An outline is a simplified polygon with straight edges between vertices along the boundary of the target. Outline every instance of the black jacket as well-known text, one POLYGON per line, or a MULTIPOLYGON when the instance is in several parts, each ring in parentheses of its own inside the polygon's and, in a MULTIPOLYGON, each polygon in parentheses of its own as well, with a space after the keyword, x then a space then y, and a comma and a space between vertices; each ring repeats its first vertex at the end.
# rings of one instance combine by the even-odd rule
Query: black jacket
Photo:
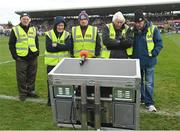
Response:
MULTIPOLYGON (((38 51, 34 52, 32 52, 29 48, 27 56, 23 57, 22 56, 18 56, 16 52, 16 45, 17 39, 13 30, 12 29, 10 36, 9 41, 8 45, 9 43, 9 49, 13 58, 14 59, 16 60, 18 58, 26 60, 33 59, 37 57, 38 55, 39 57, 39 42, 37 35, 36 34, 35 41, 36 47, 38 50, 38 51)), ((19 26, 20 25, 26 33, 28 32, 30 25, 26 27, 27 26, 23 26, 20 22, 19 26)))
MULTIPOLYGON (((56 44, 58 45, 55 47, 52 46, 52 41, 46 34, 46 50, 49 52, 53 52, 66 51, 70 51, 72 45, 71 40, 69 35, 65 40, 65 44, 64 45, 60 44, 56 44)), ((58 33, 55 28, 53 29, 55 33, 57 38, 60 38, 62 35, 62 33, 58 33)))
POLYGON ((110 50, 111 50, 110 57, 111 58, 128 58, 128 56, 126 50, 128 48, 132 46, 133 42, 133 36, 130 35, 132 34, 130 28, 128 30, 126 34, 126 38, 123 38, 122 35, 122 31, 125 27, 125 25, 123 25, 121 29, 117 30, 115 30, 116 34, 116 35, 115 39, 111 39, 110 36, 110 32, 108 27, 106 26, 103 27, 102 33, 102 37, 103 43, 109 51, 110 50))

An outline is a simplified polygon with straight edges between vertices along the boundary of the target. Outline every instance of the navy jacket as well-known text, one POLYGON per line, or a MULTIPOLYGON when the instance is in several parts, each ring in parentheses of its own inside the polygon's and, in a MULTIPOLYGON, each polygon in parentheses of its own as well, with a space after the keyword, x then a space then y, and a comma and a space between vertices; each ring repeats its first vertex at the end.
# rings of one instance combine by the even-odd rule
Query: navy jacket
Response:
POLYGON ((134 29, 134 36, 133 53, 133 58, 140 59, 140 65, 141 69, 149 68, 155 66, 157 63, 157 58, 156 58, 160 52, 160 51, 163 47, 163 43, 162 40, 160 33, 160 31, 155 27, 153 35, 154 47, 154 49, 152 51, 152 56, 149 56, 148 54, 146 38, 146 35, 148 27, 150 27, 152 23, 151 23, 147 21, 145 22, 145 26, 143 30, 141 31, 136 30, 138 29, 134 29))
MULTIPOLYGON (((65 44, 64 45, 60 44, 59 45, 58 43, 56 47, 52 47, 52 41, 46 34, 46 50, 49 52, 53 52, 66 51, 70 51, 72 45, 71 40, 69 35, 65 40, 65 44)), ((60 38, 62 35, 62 33, 58 33, 54 28, 54 31, 56 35, 57 38, 60 38)))

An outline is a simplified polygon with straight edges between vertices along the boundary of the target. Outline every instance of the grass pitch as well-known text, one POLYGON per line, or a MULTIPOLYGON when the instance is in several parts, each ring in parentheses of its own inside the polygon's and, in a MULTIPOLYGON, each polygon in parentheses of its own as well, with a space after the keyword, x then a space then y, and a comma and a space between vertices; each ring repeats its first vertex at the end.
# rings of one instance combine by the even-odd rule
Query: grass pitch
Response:
MULTIPOLYGON (((168 35, 166 34, 162 35, 163 39, 164 47, 158 57, 158 63, 155 69, 155 90, 154 94, 155 104, 159 112, 164 112, 164 114, 142 112, 142 110, 140 114, 140 129, 147 130, 155 129, 158 130, 165 130, 163 129, 172 130, 180 130, 180 112, 180 59, 179 61, 180 53, 180 34, 172 34, 168 35), (169 113, 170 115, 166 114, 169 113)), ((11 100, 6 100, 0 99, 0 130, 30 130, 52 130, 62 129, 57 127, 53 123, 53 121, 51 109, 44 104, 41 104, 29 102, 23 102, 11 100)), ((8 47, 8 37, 0 37, 0 95, 18 96, 17 88, 16 84, 15 63, 11 57, 8 47)), ((38 69, 36 83, 36 90, 42 99, 47 99, 47 83, 46 68, 44 64, 44 57, 43 57, 45 45, 45 41, 44 37, 40 37, 40 55, 38 59, 38 69)))

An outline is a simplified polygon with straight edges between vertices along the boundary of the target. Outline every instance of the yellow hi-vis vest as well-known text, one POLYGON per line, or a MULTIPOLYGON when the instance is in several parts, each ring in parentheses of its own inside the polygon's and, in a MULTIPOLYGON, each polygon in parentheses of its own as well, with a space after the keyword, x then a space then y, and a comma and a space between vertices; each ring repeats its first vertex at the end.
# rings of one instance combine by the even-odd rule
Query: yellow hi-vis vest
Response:
POLYGON ((110 50, 108 50, 104 44, 102 44, 102 48, 101 57, 104 58, 109 58, 110 56, 110 50))
POLYGON ((101 58, 109 58, 110 56, 110 50, 107 49, 102 40, 102 33, 99 33, 101 40, 102 51, 101 52, 101 58))
MULTIPOLYGON (((115 39, 116 34, 115 33, 114 26, 113 28, 113 23, 109 23, 111 24, 107 24, 107 26, 109 29, 110 34, 109 34, 111 39, 115 39)), ((128 27, 129 26, 125 25, 125 29, 122 30, 122 35, 125 39, 126 38, 126 34, 128 27)), ((126 51, 128 56, 131 56, 132 54, 133 48, 131 47, 129 48, 127 48, 126 51)))
POLYGON ((16 45, 16 52, 18 56, 23 56, 21 57, 27 56, 29 48, 32 52, 36 52, 37 50, 35 42, 36 32, 36 31, 35 27, 30 27, 27 33, 26 33, 20 25, 18 25, 12 28, 14 32, 17 39, 16 43, 15 47, 16 45))
POLYGON ((152 26, 148 27, 148 30, 146 36, 147 47, 148 51, 148 55, 151 56, 152 56, 152 53, 151 53, 154 48, 153 35, 155 27, 154 25, 150 25, 152 26))
POLYGON ((74 54, 75 58, 79 58, 80 56, 80 52, 81 50, 85 50, 89 52, 88 57, 90 58, 94 56, 95 56, 95 49, 96 43, 97 31, 97 27, 96 27, 89 25, 88 26, 88 27, 85 33, 84 38, 83 38, 80 26, 78 26, 72 27, 72 33, 74 48, 74 54))
MULTIPOLYGON (((61 60, 61 59, 65 58, 70 57, 69 51, 65 51, 53 52, 48 52, 46 49, 45 54, 45 64, 48 65, 54 66, 58 64, 61 60)), ((65 31, 63 31, 63 33, 61 37, 59 38, 56 37, 54 30, 50 30, 50 31, 44 33, 52 40, 52 45, 53 43, 60 44, 65 44, 65 41, 68 36, 69 36, 69 32, 65 31)))

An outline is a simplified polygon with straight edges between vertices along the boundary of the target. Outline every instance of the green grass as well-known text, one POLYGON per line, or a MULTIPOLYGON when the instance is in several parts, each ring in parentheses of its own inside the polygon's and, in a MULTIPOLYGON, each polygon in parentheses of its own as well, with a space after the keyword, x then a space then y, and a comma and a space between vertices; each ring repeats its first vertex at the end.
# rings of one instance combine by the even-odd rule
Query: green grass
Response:
MULTIPOLYGON (((18 95, 16 83, 15 63, 16 62, 9 62, 11 63, 4 64, 0 64, 0 76, 1 77, 0 82, 1 87, 0 94, 10 95, 12 96, 16 96, 18 95)), ((44 53, 45 41, 44 37, 40 37, 39 41, 40 47, 40 55, 38 59, 38 69, 36 83, 36 90, 41 97, 46 98, 47 96, 47 82, 46 68, 44 64, 44 56, 43 58, 44 53)), ((11 57, 10 52, 8 48, 8 38, 6 37, 1 38, 0 36, 0 41, 1 41, 2 38, 2 42, 0 42, 0 59, 0 63, 3 62, 7 61, 11 61, 13 60, 11 57)))
MULTIPOLYGON (((155 74, 155 90, 154 95, 156 106, 159 111, 165 111, 171 113, 180 112, 180 66, 180 59, 179 61, 180 53, 180 34, 174 34, 168 35, 164 34, 163 36, 164 47, 158 58, 158 63, 156 67, 155 74)), ((53 124, 52 117, 52 113, 50 108, 43 104, 40 104, 28 102, 21 102, 9 100, 0 100, 0 130, 9 130, 13 129, 18 130, 23 130, 28 129, 32 130, 39 129, 37 130, 52 129, 59 129, 53 124)), ((155 129, 162 130, 167 129, 180 130, 180 116, 167 116, 161 115, 154 113, 140 113, 140 129, 146 129, 151 130, 155 129)), ((4 64, 0 64, 0 94, 12 96, 18 96, 17 88, 16 84, 15 63, 13 62, 4 64)), ((46 68, 44 64, 44 57, 40 56, 38 59, 38 69, 36 83, 36 90, 41 98, 47 99, 47 83, 46 68)), ((8 47, 8 37, 0 37, 0 62, 11 61, 12 59, 8 47)), ((43 55, 45 42, 44 37, 40 37, 40 54, 43 55)))
POLYGON ((12 101, 6 100, 2 100, 0 99, 1 106, 0 111, 0 130, 30 130, 40 130, 61 129, 57 127, 56 126, 52 121, 53 120, 51 112, 51 108, 41 104, 34 103, 28 102, 12 101))
POLYGON ((180 124, 177 123, 180 123, 180 117, 169 116, 165 116, 159 115, 152 113, 141 113, 140 116, 140 129, 143 130, 180 130, 180 124))
POLYGON ((180 111, 180 67, 180 59, 179 61, 180 53, 180 42, 179 44, 180 38, 180 34, 174 34, 172 35, 163 35, 164 45, 164 47, 161 53, 158 58, 158 63, 156 67, 155 80, 155 98, 156 104, 159 109, 171 111, 173 112, 180 111))

